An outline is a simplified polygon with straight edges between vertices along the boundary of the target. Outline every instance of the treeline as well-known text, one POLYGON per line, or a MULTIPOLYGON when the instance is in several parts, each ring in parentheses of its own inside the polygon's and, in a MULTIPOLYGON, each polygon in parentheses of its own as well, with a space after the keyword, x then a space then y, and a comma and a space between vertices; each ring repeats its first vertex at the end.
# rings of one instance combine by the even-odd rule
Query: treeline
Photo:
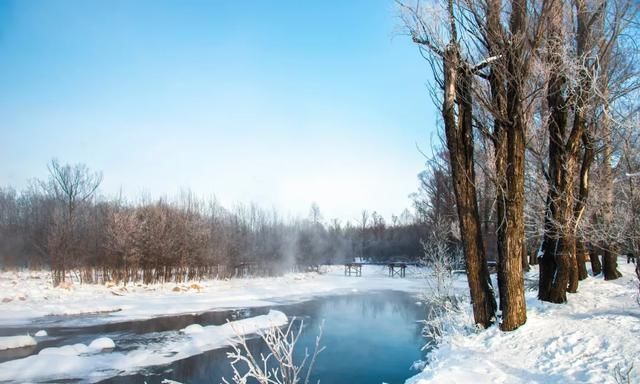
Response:
POLYGON ((363 211, 356 225, 335 220, 325 224, 318 206, 312 205, 308 218, 285 220, 275 211, 266 211, 255 205, 239 205, 229 211, 214 200, 204 201, 187 192, 172 201, 165 199, 132 203, 119 198, 108 199, 96 196, 103 175, 91 172, 85 165, 63 165, 54 160, 49 165, 50 179, 34 182, 24 191, 18 192, 10 188, 0 189, 0 267, 51 268, 55 285, 70 277, 85 282, 135 282, 179 281, 216 277, 228 277, 248 271, 240 267, 243 263, 251 274, 274 275, 293 270, 303 270, 313 265, 339 263, 359 257, 374 260, 413 260, 421 256, 420 236, 424 230, 407 211, 388 225, 380 215, 363 211))

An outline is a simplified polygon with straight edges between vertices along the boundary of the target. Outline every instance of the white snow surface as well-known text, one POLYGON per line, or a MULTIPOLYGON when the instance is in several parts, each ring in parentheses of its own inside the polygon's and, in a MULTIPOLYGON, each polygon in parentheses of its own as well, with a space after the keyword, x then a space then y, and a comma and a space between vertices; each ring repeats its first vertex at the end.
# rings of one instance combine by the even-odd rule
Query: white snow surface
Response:
MULTIPOLYGON (((364 265, 362 277, 344 276, 342 266, 327 267, 327 273, 292 273, 273 278, 243 278, 224 280, 211 280, 181 284, 169 283, 148 285, 132 284, 108 287, 100 284, 74 284, 71 289, 53 288, 49 272, 20 271, 16 272, 0 272, 0 326, 26 324, 37 318, 49 315, 68 315, 99 314, 90 321, 101 322, 115 322, 146 319, 160 316, 209 311, 219 309, 268 306, 279 300, 302 300, 321 295, 334 294, 348 294, 358 291, 390 289, 417 293, 424 289, 423 275, 416 269, 407 269, 407 279, 389 278, 385 266, 364 265)), ((67 322, 72 326, 73 316, 68 316, 67 322)), ((87 318, 81 320, 85 326, 87 318)))
MULTIPOLYGON (((613 373, 617 370, 624 372, 633 364, 629 383, 640 383, 640 306, 637 301, 638 285, 632 264, 625 264, 620 257, 618 266, 624 277, 613 281, 604 281, 601 276, 588 278, 580 283, 578 294, 568 294, 568 304, 552 304, 537 300, 537 267, 533 267, 527 278, 534 287, 526 292, 527 310, 527 323, 513 332, 501 332, 497 326, 473 334, 452 332, 448 334, 438 348, 430 354, 429 361, 423 372, 408 380, 406 384, 449 383, 558 383, 617 383, 613 373)), ((472 309, 467 305, 467 312, 460 315, 460 321, 468 323, 472 309)))
POLYGON ((26 335, 17 335, 19 336, 14 336, 0 337, 0 350, 3 350, 19 348, 38 345, 36 341, 33 337, 26 335))
POLYGON ((189 334, 202 333, 204 329, 204 327, 199 324, 192 324, 181 330, 181 332, 185 334, 189 334))
POLYGON ((107 338, 96 339, 88 346, 82 344, 68 345, 43 349, 39 354, 16 360, 0 363, 0 382, 26 382, 59 380, 67 378, 79 378, 91 382, 95 382, 117 375, 136 372, 145 367, 163 365, 227 345, 237 336, 251 334, 275 326, 285 325, 288 321, 286 315, 279 311, 271 310, 268 314, 240 320, 217 326, 202 327, 202 332, 192 335, 185 335, 167 342, 149 345, 127 352, 99 352, 107 345, 113 345, 113 341, 107 338))
POLYGON ((115 348, 115 344, 113 340, 107 337, 103 337, 96 339, 91 342, 88 347, 90 350, 101 351, 105 350, 114 349, 115 348))

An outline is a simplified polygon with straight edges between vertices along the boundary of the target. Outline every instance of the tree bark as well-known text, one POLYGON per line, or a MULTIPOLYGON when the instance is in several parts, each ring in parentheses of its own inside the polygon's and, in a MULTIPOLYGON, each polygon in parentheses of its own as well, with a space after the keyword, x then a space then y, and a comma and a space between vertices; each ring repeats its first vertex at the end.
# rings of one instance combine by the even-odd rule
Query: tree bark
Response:
MULTIPOLYGON (((584 110, 590 78, 585 67, 580 72, 580 85, 573 99, 566 95, 567 79, 562 71, 551 70, 547 91, 547 101, 550 112, 548 125, 549 139, 549 186, 545 224, 544 253, 540 271, 539 298, 544 301, 563 303, 567 300, 566 292, 577 292, 579 277, 576 255, 576 227, 577 223, 574 208, 575 173, 577 166, 580 145, 585 129, 584 110), (569 132, 568 113, 570 109, 574 112, 573 124, 569 132)), ((563 2, 556 0, 550 4, 548 35, 547 42, 552 53, 546 58, 550 68, 562 68, 563 64, 561 54, 564 37, 563 26, 563 2)), ((577 13, 577 44, 576 54, 579 59, 586 53, 589 33, 587 20, 589 15, 583 1, 577 0, 575 4, 577 13)))
POLYGON ((526 6, 522 0, 512 0, 509 35, 505 34, 500 21, 501 0, 493 0, 487 9, 487 43, 491 57, 499 57, 491 68, 489 79, 491 89, 494 120, 493 140, 495 149, 497 236, 498 264, 498 279, 500 302, 502 313, 501 330, 506 331, 514 330, 526 322, 526 305, 524 296, 523 257, 526 253, 524 241, 524 180, 525 126, 522 86, 526 65, 523 61, 524 38, 523 34, 526 6))
MULTIPOLYGON (((608 118, 609 114, 608 111, 609 107, 608 102, 608 88, 606 84, 603 90, 604 106, 605 111, 602 122, 604 140, 603 153, 603 162, 602 167, 604 172, 602 180, 605 191, 605 198, 603 210, 603 223, 605 228, 609 228, 613 227, 613 181, 612 158, 613 146, 611 136, 611 129, 608 118)), ((603 253, 603 273, 605 280, 614 280, 622 276, 617 267, 617 250, 607 234, 602 245, 603 253)))
MULTIPOLYGON (((574 209, 574 215, 577 223, 582 219, 589 195, 589 173, 595 157, 595 146, 592 138, 590 132, 585 129, 583 135, 583 140, 584 150, 580 170, 579 193, 574 209)), ((576 237, 576 253, 578 280, 585 280, 588 276, 586 265, 586 256, 587 252, 582 238, 576 237)), ((575 118, 584 118, 581 116, 575 118)), ((584 120, 580 123, 584 124, 584 120)))
POLYGON ((589 251, 589 256, 592 267, 592 275, 595 276, 599 275, 602 271, 602 266, 598 253, 594 250, 589 251))
POLYGON ((461 235, 466 259, 467 275, 474 315, 475 323, 486 328, 494 322, 496 306, 494 294, 490 279, 486 258, 482 241, 480 220, 475 187, 475 173, 472 118, 473 110, 471 96, 472 75, 469 69, 461 62, 457 42, 447 45, 443 58, 444 88, 443 114, 447 145, 449 153, 461 235))
MULTIPOLYGON (((566 80, 562 73, 552 72, 548 86, 547 101, 550 111, 550 115, 548 127, 549 137, 549 186, 545 219, 544 252, 540 264, 539 299, 556 303, 566 303, 566 293, 571 275, 571 269, 573 265, 571 259, 574 255, 569 248, 570 243, 575 246, 575 241, 571 236, 570 228, 573 216, 571 197, 573 191, 570 174, 567 169, 574 170, 570 163, 571 160, 563 139, 567 128, 567 102, 563 96, 566 80)), ((550 63, 555 66, 559 66, 558 57, 552 55, 550 63)), ((552 35, 552 39, 559 39, 561 33, 557 32, 552 35)))
POLYGON ((581 239, 576 239, 576 255, 578 271, 578 276, 579 280, 583 280, 587 278, 588 274, 586 266, 586 259, 588 254, 581 239))
POLYGON ((603 274, 605 280, 613 280, 617 279, 623 275, 618 271, 617 266, 617 261, 618 257, 617 253, 610 250, 606 249, 603 254, 603 274))

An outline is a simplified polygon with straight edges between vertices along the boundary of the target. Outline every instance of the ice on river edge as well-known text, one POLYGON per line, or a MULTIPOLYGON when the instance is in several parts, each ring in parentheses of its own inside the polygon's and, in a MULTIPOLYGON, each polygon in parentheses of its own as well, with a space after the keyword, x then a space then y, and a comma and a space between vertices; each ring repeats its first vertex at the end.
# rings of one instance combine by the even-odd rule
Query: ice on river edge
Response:
POLYGON ((201 332, 191 335, 187 334, 180 338, 165 343, 147 345, 129 352, 113 352, 99 353, 106 347, 113 346, 113 342, 105 338, 97 339, 88 346, 82 344, 68 345, 56 348, 46 348, 36 355, 0 364, 0 381, 24 382, 31 381, 56 380, 70 378, 81 378, 91 383, 121 374, 137 372, 140 368, 166 364, 218 348, 224 347, 238 335, 252 334, 271 327, 285 325, 288 321, 286 315, 280 311, 272 310, 267 314, 231 322, 222 325, 202 327, 201 332))
POLYGON ((28 335, 17 335, 19 336, 14 336, 0 337, 0 350, 4 350, 11 349, 33 346, 37 345, 36 340, 32 337, 28 335))

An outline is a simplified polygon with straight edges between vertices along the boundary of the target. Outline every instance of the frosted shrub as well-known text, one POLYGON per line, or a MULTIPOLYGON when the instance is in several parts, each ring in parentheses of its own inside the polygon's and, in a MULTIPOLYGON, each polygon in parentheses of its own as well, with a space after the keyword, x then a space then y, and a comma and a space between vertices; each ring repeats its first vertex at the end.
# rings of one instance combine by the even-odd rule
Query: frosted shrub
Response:
POLYGON ((232 345, 233 351, 226 354, 233 368, 233 376, 230 382, 223 378, 223 383, 245 384, 256 382, 263 384, 309 384, 310 377, 318 355, 326 348, 319 345, 322 335, 323 324, 320 325, 319 333, 316 337, 314 349, 312 353, 305 349, 304 357, 298 362, 294 352, 295 346, 302 332, 303 326, 303 320, 299 321, 299 327, 294 327, 295 317, 286 328, 272 327, 258 335, 266 345, 268 353, 255 356, 247 345, 246 337, 238 332, 232 345))
POLYGON ((464 314, 461 308, 461 298, 457 296, 454 290, 454 270, 462 267, 463 263, 460 251, 451 247, 448 239, 449 229, 442 226, 437 226, 427 240, 422 241, 424 253, 422 261, 426 268, 425 278, 426 286, 424 297, 427 310, 422 333, 427 340, 426 349, 439 343, 443 336, 449 333, 458 331, 456 324, 460 324, 464 314))
POLYGON ((449 239, 449 229, 443 225, 436 225, 435 229, 429 235, 427 239, 421 241, 423 251, 422 264, 426 266, 425 278, 426 284, 425 300, 430 303, 435 305, 447 302, 455 303, 457 301, 453 289, 454 278, 453 271, 463 267, 462 255, 459 250, 451 246, 449 239))

